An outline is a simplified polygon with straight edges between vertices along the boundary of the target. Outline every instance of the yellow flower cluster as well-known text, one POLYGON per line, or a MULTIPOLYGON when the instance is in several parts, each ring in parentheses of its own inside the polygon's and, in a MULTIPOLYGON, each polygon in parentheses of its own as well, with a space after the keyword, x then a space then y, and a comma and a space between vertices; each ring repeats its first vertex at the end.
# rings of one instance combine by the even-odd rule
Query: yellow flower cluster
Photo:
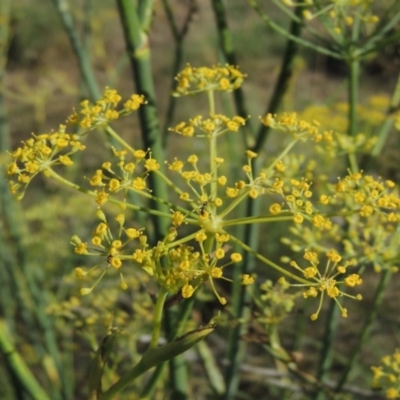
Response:
POLYGON ((168 129, 185 137, 216 137, 228 132, 237 132, 241 126, 245 125, 246 120, 242 117, 236 116, 231 119, 221 114, 215 114, 206 119, 199 115, 187 122, 182 122, 178 124, 173 128, 168 129))
POLYGON ((348 206, 355 205, 359 213, 363 217, 370 217, 375 211, 390 222, 396 222, 400 221, 400 217, 398 213, 400 209, 400 200, 398 192, 395 189, 395 183, 389 180, 383 182, 380 178, 376 179, 372 176, 364 175, 360 172, 347 175, 343 180, 339 180, 335 187, 335 195, 336 199, 344 198, 348 206))
MULTIPOLYGON (((339 307, 343 317, 347 317, 347 309, 342 307, 337 298, 341 296, 345 296, 354 299, 361 300, 361 295, 353 296, 345 293, 338 288, 342 286, 354 287, 361 284, 362 280, 358 274, 347 275, 343 280, 339 281, 337 279, 339 275, 346 274, 348 267, 354 264, 350 261, 347 261, 339 265, 343 258, 335 251, 330 251, 326 253, 328 261, 322 274, 318 266, 319 262, 318 254, 314 252, 306 250, 303 258, 311 263, 308 267, 302 268, 293 260, 289 264, 302 274, 308 280, 312 282, 308 284, 296 284, 291 286, 309 287, 303 294, 303 298, 316 297, 320 294, 320 299, 319 306, 316 312, 311 315, 311 320, 317 320, 325 294, 331 298, 333 298, 339 307)), ((283 277, 279 280, 282 284, 286 284, 283 277)))
POLYGON ((328 230, 332 229, 332 223, 330 219, 318 213, 313 204, 309 199, 312 198, 311 183, 304 179, 299 180, 295 179, 290 179, 288 188, 284 191, 284 181, 277 178, 270 186, 272 192, 280 194, 283 198, 288 208, 285 208, 283 204, 273 203, 269 208, 269 212, 274 215, 289 211, 293 216, 293 221, 297 224, 302 224, 306 220, 310 221, 316 228, 323 230, 328 230))
POLYGON ((387 399, 396 399, 400 398, 400 377, 399 373, 400 369, 400 350, 396 349, 394 354, 385 356, 381 359, 382 365, 377 367, 373 365, 371 368, 373 372, 373 388, 379 388, 385 390, 385 394, 387 399))
POLYGON ((176 90, 173 92, 173 96, 179 96, 209 91, 232 91, 240 87, 246 75, 240 72, 238 68, 230 65, 218 66, 212 68, 204 67, 197 68, 193 67, 188 64, 175 78, 178 82, 176 90))
POLYGON ((260 297, 262 304, 259 311, 261 314, 256 317, 258 322, 268 325, 276 325, 282 322, 295 306, 295 300, 298 294, 292 294, 286 293, 286 289, 288 289, 289 285, 276 284, 274 285, 272 281, 268 280, 260 285, 261 294, 260 297))
POLYGON ((14 159, 8 166, 7 172, 9 176, 17 176, 17 182, 11 179, 9 182, 10 190, 18 199, 22 198, 29 183, 36 175, 42 172, 46 173, 51 168, 57 165, 71 166, 74 163, 70 157, 75 152, 84 150, 85 146, 79 141, 79 135, 65 133, 66 126, 60 125, 58 131, 38 135, 32 134, 32 137, 25 142, 10 155, 14 159))
POLYGON ((259 120, 265 125, 274 129, 288 132, 295 139, 303 141, 308 140, 312 140, 316 142, 325 141, 331 142, 333 133, 330 131, 325 131, 321 133, 319 129, 320 123, 315 120, 311 123, 304 120, 299 119, 296 113, 292 112, 293 113, 283 113, 279 116, 275 114, 274 115, 269 113, 259 120))
MULTIPOLYGON (((106 88, 103 97, 92 107, 86 99, 81 104, 82 108, 80 112, 84 117, 80 119, 79 114, 75 112, 66 121, 71 124, 78 124, 83 129, 78 133, 66 133, 66 125, 60 125, 57 131, 37 135, 32 133, 32 137, 25 142, 11 154, 13 161, 8 165, 7 174, 12 177, 16 175, 17 181, 10 179, 9 183, 11 192, 16 195, 18 199, 22 198, 29 183, 36 175, 42 172, 47 175, 50 175, 53 167, 58 165, 71 166, 73 162, 70 156, 76 152, 84 150, 85 146, 80 141, 82 137, 89 131, 100 125, 107 125, 110 121, 130 113, 146 103, 143 96, 139 95, 132 95, 130 99, 125 103, 124 108, 119 111, 115 109, 122 97, 114 90, 106 88)), ((157 164, 152 161, 148 161, 146 168, 148 171, 157 169, 157 164)), ((102 194, 103 203, 107 195, 102 194)), ((146 153, 142 152, 144 157, 146 153)))
POLYGON ((160 167, 159 163, 152 157, 145 159, 147 153, 142 150, 136 150, 131 154, 134 158, 134 162, 127 162, 128 150, 123 150, 119 151, 113 148, 114 155, 119 159, 115 166, 110 162, 103 163, 101 169, 97 169, 89 181, 91 186, 98 186, 102 188, 102 192, 97 192, 96 203, 100 205, 104 204, 108 199, 110 193, 116 193, 120 191, 127 191, 131 190, 138 191, 142 191, 147 190, 147 185, 146 181, 148 176, 148 171, 157 171, 160 167))
MULTIPOLYGON (((147 241, 146 237, 143 233, 144 228, 138 229, 131 227, 125 229, 125 215, 121 213, 114 218, 118 225, 118 234, 115 238, 102 210, 98 209, 96 215, 101 221, 93 232, 91 242, 91 246, 84 242, 75 234, 70 241, 74 245, 76 254, 102 257, 106 263, 106 268, 100 277, 91 288, 81 288, 81 295, 88 295, 100 281, 109 267, 119 270, 122 266, 124 260, 128 260, 132 258, 131 254, 133 250, 127 249, 128 245, 139 239, 139 243, 145 246, 147 241)), ((75 271, 76 276, 81 279, 89 273, 79 266, 75 271)), ((127 289, 127 285, 124 279, 122 272, 119 272, 122 289, 127 289)), ((94 268, 100 267, 98 263, 94 268)))
POLYGON ((100 126, 106 126, 110 122, 128 114, 133 111, 136 111, 142 104, 146 104, 146 102, 143 95, 134 94, 128 101, 126 101, 123 108, 119 110, 117 110, 118 105, 122 98, 117 91, 109 88, 106 88, 102 98, 96 101, 94 105, 90 104, 89 100, 85 100, 80 103, 81 108, 78 115, 76 112, 68 118, 68 122, 79 125, 82 129, 90 130, 100 126))
POLYGON ((327 14, 333 26, 333 29, 336 34, 342 34, 349 27, 353 26, 355 17, 365 23, 375 24, 379 21, 379 17, 375 14, 373 14, 371 6, 374 1, 368 0, 324 0, 316 2, 313 0, 306 0, 303 2, 297 2, 293 0, 282 0, 282 3, 289 7, 300 6, 308 7, 303 11, 303 15, 306 20, 311 20, 327 14))
MULTIPOLYGON (((193 247, 186 245, 181 245, 174 247, 165 243, 159 243, 156 247, 148 249, 137 249, 133 254, 133 260, 140 264, 148 274, 156 279, 158 283, 170 293, 175 293, 180 291, 183 298, 190 298, 194 293, 205 281, 209 281, 214 292, 221 304, 226 304, 226 299, 220 296, 214 284, 214 279, 221 279, 230 280, 223 276, 223 269, 236 262, 240 262, 242 258, 239 253, 232 253, 230 256, 230 261, 221 264, 221 260, 225 259, 226 253, 222 244, 229 240, 229 235, 217 235, 217 247, 213 254, 209 255, 204 251, 203 244, 207 237, 203 230, 196 233, 195 240, 200 243, 201 252, 196 252, 193 247), (167 262, 165 267, 161 267, 160 260, 162 256, 166 257, 167 262)), ((254 282, 253 278, 248 275, 243 275, 241 284, 246 285, 254 282)))

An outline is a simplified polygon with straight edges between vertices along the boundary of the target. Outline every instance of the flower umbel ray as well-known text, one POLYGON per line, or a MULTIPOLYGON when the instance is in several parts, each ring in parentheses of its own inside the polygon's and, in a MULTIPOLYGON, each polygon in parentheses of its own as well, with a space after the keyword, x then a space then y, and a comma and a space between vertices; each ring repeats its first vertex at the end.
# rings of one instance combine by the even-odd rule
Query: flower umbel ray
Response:
MULTIPOLYGON (((347 309, 342 306, 338 300, 339 297, 344 296, 360 301, 363 297, 359 294, 355 296, 349 295, 338 288, 342 286, 354 287, 362 284, 362 278, 357 274, 352 274, 345 276, 348 267, 353 265, 353 261, 347 261, 340 264, 343 258, 335 251, 330 251, 326 253, 327 261, 325 269, 321 274, 319 267, 319 258, 317 253, 306 250, 303 257, 306 260, 311 264, 302 268, 295 261, 291 261, 290 265, 302 274, 310 283, 306 284, 293 284, 292 286, 309 288, 303 292, 303 298, 315 298, 320 295, 319 305, 317 311, 311 315, 311 320, 316 320, 320 312, 325 294, 336 302, 340 310, 343 318, 347 318, 347 309), (340 274, 344 276, 342 280, 338 280, 340 274)), ((288 285, 284 278, 280 278, 280 283, 284 285, 288 285)))

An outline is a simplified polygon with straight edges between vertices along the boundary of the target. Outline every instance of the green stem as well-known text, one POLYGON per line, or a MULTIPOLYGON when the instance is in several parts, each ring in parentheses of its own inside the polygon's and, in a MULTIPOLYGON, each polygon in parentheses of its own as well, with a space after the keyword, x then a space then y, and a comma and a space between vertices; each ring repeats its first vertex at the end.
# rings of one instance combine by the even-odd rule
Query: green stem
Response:
POLYGON ((249 246, 242 242, 234 236, 230 236, 230 240, 236 244, 241 247, 256 258, 263 262, 264 263, 270 266, 284 275, 291 278, 296 281, 306 285, 310 283, 310 282, 295 275, 289 272, 285 269, 276 264, 258 253, 249 246))
POLYGON ((92 101, 96 101, 101 95, 90 61, 89 56, 84 47, 79 39, 77 31, 75 27, 72 15, 70 11, 68 1, 64 0, 52 0, 57 10, 67 34, 78 61, 78 65, 92 101))
MULTIPOLYGON (((393 124, 393 120, 388 116, 387 120, 384 123, 382 127, 378 136, 378 140, 371 153, 371 155, 375 158, 379 156, 386 142, 388 136, 390 132, 390 129, 393 124)), ((388 112, 389 116, 393 112, 399 109, 400 103, 400 73, 399 73, 394 91, 391 100, 390 106, 388 112)))
POLYGON ((357 111, 358 101, 359 83, 360 67, 360 63, 358 59, 351 58, 349 61, 349 76, 348 97, 349 105, 348 118, 349 122, 348 131, 348 135, 354 137, 357 133, 357 111))
POLYGON ((128 144, 123 138, 108 125, 105 129, 106 132, 118 143, 122 145, 125 149, 129 151, 133 154, 135 151, 135 149, 128 144))
POLYGON ((287 39, 291 40, 304 47, 309 48, 315 51, 337 59, 342 59, 342 55, 338 53, 331 51, 324 47, 320 46, 296 36, 286 30, 281 26, 272 20, 265 14, 263 12, 258 5, 255 0, 248 0, 249 5, 256 11, 264 22, 271 28, 275 31, 283 36, 287 39))
MULTIPOLYGON (((148 36, 146 31, 150 21, 140 21, 136 4, 130 0, 117 0, 118 9, 122 25, 129 58, 131 63, 136 88, 139 94, 143 94, 148 102, 147 106, 139 108, 139 118, 141 127, 143 143, 146 148, 150 149, 155 159, 160 160, 164 160, 164 152, 162 146, 162 138, 159 126, 154 88, 152 74, 152 69, 148 36)), ((149 179, 150 187, 153 192, 154 196, 163 199, 168 199, 168 192, 165 183, 159 178, 157 174, 150 174, 149 179)), ((155 230, 155 242, 164 237, 168 227, 167 221, 153 216, 152 220, 155 230)), ((161 212, 168 212, 167 207, 159 203, 152 203, 151 207, 161 212)), ((164 174, 165 165, 160 161, 160 171, 164 174)), ((146 1, 141 7, 150 7, 151 2, 146 1)))
MULTIPOLYGON (((177 75, 183 63, 184 52, 183 43, 184 45, 184 40, 188 32, 194 14, 197 10, 197 6, 195 0, 189 0, 188 11, 181 29, 179 31, 174 19, 172 10, 169 4, 168 0, 163 0, 163 4, 167 17, 175 42, 175 49, 174 58, 171 77, 172 75, 170 91, 172 93, 176 85, 174 77, 177 75)), ((170 96, 165 119, 165 124, 163 128, 163 144, 166 145, 169 131, 167 130, 172 124, 173 121, 177 97, 170 96)))
POLYGON ((150 347, 154 347, 158 346, 161 329, 162 323, 162 319, 164 304, 168 294, 167 290, 161 288, 159 293, 155 307, 154 314, 153 330, 152 337, 150 344, 150 347))
MULTIPOLYGON (((93 191, 88 190, 64 178, 57 173, 53 169, 49 168, 46 171, 48 174, 50 176, 60 183, 70 188, 90 196, 93 197, 97 197, 97 193, 93 191)), ((120 205, 133 210, 140 211, 156 216, 161 216, 166 218, 170 220, 171 218, 171 213, 166 213, 156 210, 151 209, 146 207, 137 206, 133 204, 127 203, 126 202, 111 198, 109 198, 107 202, 120 205)))
MULTIPOLYGON (((294 63, 298 50, 299 43, 288 38, 284 55, 282 61, 278 78, 276 82, 272 96, 264 115, 269 113, 273 114, 277 112, 288 89, 292 75, 293 75, 294 63)), ((261 150, 267 138, 270 128, 262 124, 260 124, 255 145, 252 150, 257 153, 261 150)), ((296 20, 291 21, 290 34, 294 37, 299 38, 301 33, 302 23, 301 18, 300 21, 296 20)), ((296 7, 296 15, 301 15, 301 7, 296 7)))
POLYGON ((143 356, 139 363, 123 376, 105 392, 101 398, 101 400, 108 400, 115 399, 115 395, 119 393, 130 384, 138 377, 151 368, 159 365, 178 356, 186 351, 210 334, 214 330, 214 326, 205 326, 207 327, 197 329, 163 346, 155 348, 149 348, 143 356))
MULTIPOLYGON (((177 315, 174 315, 175 318, 170 318, 170 310, 167 310, 167 315, 165 319, 166 328, 171 333, 167 340, 169 341, 175 340, 178 336, 182 335, 185 325, 191 314, 195 300, 195 294, 192 297, 184 301, 181 306, 177 315)), ((142 393, 140 397, 142 399, 153 399, 156 386, 162 375, 162 373, 167 363, 162 363, 156 367, 156 369, 142 393)))
POLYGON ((335 391, 339 392, 345 383, 348 377, 354 366, 358 360, 362 347, 366 342, 369 337, 371 330, 372 325, 376 319, 377 313, 386 289, 392 275, 390 270, 386 270, 381 273, 381 278, 375 292, 373 300, 372 305, 368 307, 368 314, 363 326, 361 332, 357 337, 356 345, 355 346, 347 364, 341 376, 338 381, 335 391))
MULTIPOLYGON (((234 48, 234 41, 230 30, 228 26, 226 7, 223 0, 211 0, 216 22, 220 45, 220 47, 228 64, 235 66, 238 64, 234 48)), ((233 98, 238 115, 244 118, 248 117, 249 113, 246 106, 245 96, 242 87, 241 87, 233 91, 233 98)), ((251 124, 246 124, 244 128, 247 134, 247 137, 255 135, 251 128, 251 124)), ((249 148, 249 145, 245 146, 249 148)))
MULTIPOLYGON (((322 348, 320 352, 320 359, 316 376, 318 382, 322 383, 325 379, 329 369, 332 363, 333 355, 333 346, 334 334, 335 334, 340 316, 340 311, 335 302, 331 301, 329 307, 329 311, 326 319, 326 323, 325 330, 323 336, 323 341, 322 348)), ((315 394, 313 398, 317 400, 321 400, 325 399, 325 392, 322 386, 318 386, 318 389, 315 394)))
POLYGON ((23 359, 19 354, 12 343, 11 336, 4 321, 0 319, 0 350, 3 355, 3 359, 9 369, 18 382, 32 399, 37 400, 50 400, 50 398, 38 383, 34 376, 25 363, 23 359))

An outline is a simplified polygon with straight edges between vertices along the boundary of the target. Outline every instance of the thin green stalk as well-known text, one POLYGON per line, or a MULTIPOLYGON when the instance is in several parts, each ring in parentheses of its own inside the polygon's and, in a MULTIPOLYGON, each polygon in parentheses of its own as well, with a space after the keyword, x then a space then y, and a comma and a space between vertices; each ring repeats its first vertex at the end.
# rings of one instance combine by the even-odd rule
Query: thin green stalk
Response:
POLYGON ((226 390, 224 380, 212 350, 207 344, 207 343, 203 341, 198 343, 197 347, 197 351, 202 361, 209 380, 211 386, 214 391, 217 395, 222 395, 226 390))
POLYGON ((392 275, 391 270, 386 270, 381 273, 381 278, 377 287, 375 291, 374 297, 371 305, 368 309, 368 314, 360 333, 357 337, 356 345, 355 346, 347 364, 341 376, 338 381, 335 391, 340 392, 354 366, 358 360, 361 350, 364 345, 368 339, 370 334, 372 325, 376 319, 377 313, 388 284, 392 275))
POLYGON ((369 53, 378 49, 382 48, 385 41, 383 39, 386 35, 391 33, 396 26, 400 20, 400 9, 396 10, 395 8, 400 6, 398 0, 394 0, 391 6, 386 9, 385 13, 381 16, 380 21, 375 30, 370 36, 366 38, 365 44, 358 55, 362 58, 369 53))
MULTIPOLYGON (((168 0, 163 0, 163 4, 174 39, 175 43, 172 72, 171 86, 170 93, 175 89, 175 80, 174 78, 182 67, 184 55, 184 40, 189 30, 190 24, 193 18, 194 13, 197 11, 197 6, 195 0, 189 0, 188 10, 181 29, 179 30, 174 20, 173 13, 168 0)), ((163 145, 166 146, 168 135, 168 129, 172 124, 177 98, 170 95, 165 118, 165 124, 163 128, 163 145)))
MULTIPOLYGON (((234 282, 232 290, 232 306, 234 318, 242 322, 230 330, 228 340, 228 345, 226 358, 230 361, 225 373, 226 394, 222 397, 226 400, 230 400, 236 397, 237 391, 239 384, 239 368, 245 354, 246 344, 240 338, 247 330, 248 322, 251 314, 250 307, 246 304, 250 304, 250 296, 245 286, 239 284, 242 274, 251 274, 255 268, 255 254, 248 251, 257 248, 259 241, 259 225, 246 225, 245 234, 245 248, 247 251, 244 255, 242 263, 234 266, 234 282)), ((247 206, 246 215, 251 215, 259 213, 261 203, 259 199, 254 201, 248 201, 247 206)), ((231 235, 231 240, 238 245, 243 247, 244 243, 236 243, 236 241, 231 235)))
POLYGON ((260 8, 255 0, 247 0, 249 4, 259 15, 266 24, 275 31, 285 37, 286 39, 291 40, 304 47, 309 48, 315 51, 320 53, 337 59, 341 59, 343 58, 341 54, 337 53, 326 48, 315 44, 292 34, 269 18, 260 8))
MULTIPOLYGON (((288 89, 293 72, 295 58, 298 51, 298 43, 292 40, 288 40, 282 61, 278 78, 275 85, 273 93, 267 108, 264 114, 270 113, 273 114, 277 112, 288 89)), ((255 145, 252 150, 257 153, 261 150, 266 140, 270 130, 267 126, 260 124, 255 145)), ((291 36, 300 37, 302 26, 303 25, 302 20, 298 21, 296 20, 291 23, 290 31, 291 36)), ((295 12, 299 17, 301 14, 301 7, 297 7, 295 12)))
MULTIPOLYGON (((5 69, 7 61, 7 54, 9 38, 9 29, 11 5, 11 0, 5 0, 0 3, 0 154, 10 149, 10 132, 8 124, 7 112, 5 104, 3 90, 5 82, 5 69)), ((8 324, 13 324, 14 303, 10 301, 14 298, 11 295, 11 277, 5 265, 12 265, 12 261, 13 257, 10 246, 6 245, 6 240, 4 228, 0 234, 0 245, 1 247, 0 260, 2 267, 0 270, 2 284, 1 297, 2 311, 7 320, 8 324)), ((8 214, 13 212, 13 206, 10 193, 7 186, 5 179, 0 179, 0 215, 2 219, 8 214)), ((2 166, 0 166, 0 175, 3 177, 5 173, 2 166)))
MULTIPOLYGON (((184 301, 181 305, 178 312, 171 319, 170 312, 172 310, 167 310, 165 321, 166 329, 171 332, 169 337, 168 335, 168 341, 170 342, 178 337, 183 334, 184 328, 191 314, 195 300, 195 293, 192 297, 184 301)), ((167 363, 163 363, 158 365, 142 393, 139 399, 152 399, 158 382, 167 363)))
MULTIPOLYGON (((357 115, 358 98, 359 90, 360 63, 358 59, 353 58, 349 60, 349 74, 348 97, 349 106, 348 117, 349 124, 348 127, 348 135, 354 137, 357 133, 358 126, 357 115)), ((352 172, 358 172, 358 166, 355 154, 350 152, 349 157, 349 164, 352 172)))
POLYGON ((77 32, 69 7, 68 0, 52 0, 57 10, 70 41, 72 47, 76 55, 80 71, 88 91, 90 97, 93 102, 101 97, 101 93, 99 89, 89 57, 89 55, 86 51, 79 38, 77 32))
MULTIPOLYGON (((293 274, 286 269, 281 267, 260 254, 249 245, 246 244, 231 235, 230 240, 246 251, 246 252, 251 254, 255 258, 257 258, 264 263, 273 268, 282 274, 302 284, 308 285, 310 282, 298 276, 293 274)), ((247 271, 243 272, 247 274, 247 271)))
MULTIPOLYGON (((144 147, 152 150, 152 155, 155 159, 160 160, 161 172, 164 172, 165 167, 163 162, 164 156, 161 134, 158 121, 154 87, 153 82, 150 52, 148 35, 142 29, 135 3, 129 0, 118 0, 117 3, 128 52, 133 72, 134 79, 138 93, 143 94, 148 102, 147 106, 139 108, 139 118, 142 132, 142 136, 144 147)), ((168 199, 167 185, 154 173, 149 176, 150 187, 153 192, 154 196, 164 199, 168 199)), ((152 219, 155 228, 156 236, 155 240, 158 240, 164 236, 168 228, 167 221, 156 217, 152 219)), ((168 209, 162 204, 153 202, 152 208, 164 212, 168 212, 168 209)))
MULTIPOLYGON (((237 59, 234 48, 234 41, 230 30, 228 26, 226 8, 223 0, 211 0, 212 5, 216 22, 217 30, 221 49, 228 64, 235 66, 237 65, 237 59)), ((246 105, 245 97, 243 89, 241 87, 233 92, 233 96, 235 105, 238 115, 244 118, 247 118, 249 114, 246 105)), ((251 128, 251 124, 246 124, 244 129, 247 134, 247 147, 249 147, 249 137, 255 135, 251 128)))
POLYGON ((357 111, 358 101, 359 87, 360 65, 359 60, 355 59, 351 59, 349 62, 349 74, 348 97, 349 104, 348 119, 349 122, 348 131, 349 136, 354 136, 357 134, 357 111))
POLYGON ((3 320, 0 320, 0 350, 3 355, 3 359, 7 367, 12 373, 17 380, 19 385, 23 387, 23 388, 30 397, 35 400, 51 400, 39 384, 25 363, 23 359, 19 354, 12 343, 12 339, 7 326, 3 320))
MULTIPOLYGON (((328 372, 332 363, 333 357, 333 346, 334 336, 336 332, 340 316, 340 311, 338 306, 337 308, 336 302, 332 301, 329 305, 329 309, 326 320, 325 330, 323 335, 323 339, 322 348, 320 352, 320 358, 318 367, 316 375, 317 381, 322 384, 325 379, 328 372)), ((319 386, 313 398, 316 400, 324 400, 325 393, 322 386, 319 386)))
POLYGON ((400 103, 400 73, 399 73, 394 91, 392 96, 387 118, 384 122, 379 132, 378 136, 378 140, 373 149, 370 155, 374 158, 377 158, 381 153, 384 146, 386 142, 392 126, 393 124, 393 120, 390 115, 392 113, 399 109, 400 103))

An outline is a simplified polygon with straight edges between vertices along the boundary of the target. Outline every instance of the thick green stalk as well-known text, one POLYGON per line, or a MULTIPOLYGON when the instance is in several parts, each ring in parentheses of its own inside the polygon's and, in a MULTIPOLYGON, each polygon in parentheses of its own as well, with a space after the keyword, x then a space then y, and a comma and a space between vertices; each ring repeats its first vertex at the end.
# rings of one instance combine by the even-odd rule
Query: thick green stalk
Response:
POLYGON ((91 99, 93 102, 101 97, 101 93, 99 89, 89 57, 89 55, 86 51, 79 38, 74 23, 72 15, 70 11, 68 1, 66 0, 52 0, 58 12, 65 30, 68 36, 76 56, 81 74, 83 78, 91 99))
POLYGON ((153 331, 152 338, 150 343, 150 347, 157 347, 159 342, 161 332, 162 322, 162 317, 164 308, 164 304, 167 297, 168 293, 166 290, 161 288, 159 292, 154 312, 153 331))
MULTIPOLYGON (((151 149, 152 156, 160 162, 161 170, 164 171, 164 152, 162 146, 162 139, 158 121, 154 87, 153 82, 148 34, 142 29, 135 3, 129 0, 117 0, 121 22, 123 27, 128 54, 131 64, 136 88, 138 93, 143 94, 148 102, 147 106, 139 108, 139 116, 144 147, 151 149)), ((149 179, 150 187, 155 197, 168 200, 168 192, 165 183, 154 174, 150 174, 149 179)), ((167 230, 168 226, 165 220, 158 218, 152 219, 155 228, 156 236, 155 241, 163 237, 167 230)), ((159 203, 154 203, 151 207, 161 211, 168 212, 167 207, 159 203)))
POLYGON ((12 343, 11 336, 4 321, 0 320, 0 350, 3 355, 3 359, 7 367, 12 373, 18 383, 31 398, 35 400, 50 400, 50 398, 41 387, 25 363, 23 359, 19 354, 12 343))
POLYGON ((376 319, 377 313, 386 289, 392 275, 391 270, 386 270, 381 273, 381 278, 379 282, 378 286, 375 291, 374 297, 371 305, 368 309, 368 314, 361 331, 357 337, 357 341, 352 353, 346 366, 341 376, 338 381, 335 391, 339 392, 345 383, 350 373, 358 360, 361 350, 363 346, 366 342, 369 337, 372 325, 376 319))

